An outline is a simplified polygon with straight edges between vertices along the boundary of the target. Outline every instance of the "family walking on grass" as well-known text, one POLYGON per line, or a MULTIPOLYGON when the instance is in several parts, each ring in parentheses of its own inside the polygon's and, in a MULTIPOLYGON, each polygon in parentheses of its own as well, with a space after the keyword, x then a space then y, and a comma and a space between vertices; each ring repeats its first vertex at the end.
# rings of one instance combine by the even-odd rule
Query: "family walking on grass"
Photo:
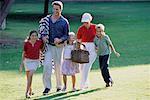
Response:
POLYGON ((78 30, 76 34, 74 32, 70 32, 70 26, 68 20, 64 17, 62 16, 63 4, 61 1, 55 1, 53 2, 52 3, 52 14, 45 17, 41 19, 39 27, 39 32, 35 31, 34 30, 29 33, 29 37, 24 43, 24 47, 22 57, 22 62, 20 66, 20 73, 22 70, 24 65, 25 68, 27 79, 26 98, 30 98, 30 96, 34 94, 32 91, 32 79, 33 75, 40 63, 40 53, 44 53, 43 70, 43 82, 44 88, 43 95, 47 95, 50 91, 52 87, 51 77, 52 71, 53 66, 52 61, 54 62, 54 66, 56 78, 56 92, 62 91, 66 91, 67 87, 67 76, 71 76, 72 78, 72 91, 76 91, 76 79, 75 74, 77 73, 81 73, 80 88, 82 90, 89 88, 89 83, 88 76, 92 66, 92 65, 98 55, 99 61, 99 66, 101 70, 102 76, 106 84, 106 88, 113 85, 113 81, 109 73, 108 67, 111 51, 113 51, 116 55, 119 58, 120 54, 116 52, 114 47, 108 35, 107 36, 105 32, 105 28, 103 24, 100 24, 96 25, 91 23, 92 19, 92 17, 90 13, 84 13, 82 16, 81 21, 82 25, 78 28, 78 30), (87 63, 82 64, 74 62, 71 59, 71 51, 75 49, 76 47, 75 42, 78 42, 85 45, 86 49, 89 53, 89 62, 87 63), (63 81, 63 88, 62 85, 62 79, 63 81))

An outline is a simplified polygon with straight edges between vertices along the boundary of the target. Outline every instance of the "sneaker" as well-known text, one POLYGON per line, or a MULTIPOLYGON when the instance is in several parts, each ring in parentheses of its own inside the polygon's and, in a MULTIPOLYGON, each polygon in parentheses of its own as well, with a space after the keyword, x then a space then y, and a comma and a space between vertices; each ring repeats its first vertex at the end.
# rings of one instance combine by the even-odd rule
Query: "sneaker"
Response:
POLYGON ((109 84, 111 87, 113 86, 114 82, 112 81, 110 81, 109 84))
POLYGON ((28 99, 30 98, 30 95, 27 93, 25 97, 28 99))
POLYGON ((62 90, 59 88, 57 88, 56 92, 60 92, 62 90))
POLYGON ((106 87, 112 87, 114 83, 113 81, 108 82, 110 83, 106 83, 106 87))
POLYGON ((66 87, 64 86, 62 90, 62 91, 66 91, 66 87))
POLYGON ((83 91, 88 89, 88 86, 84 87, 81 88, 79 89, 83 91))
POLYGON ((43 91, 43 95, 47 95, 50 90, 49 88, 45 88, 44 93, 43 91))
POLYGON ((106 87, 110 87, 109 83, 106 83, 106 87))
POLYGON ((33 93, 35 92, 33 92, 29 93, 30 96, 35 94, 33 93))
POLYGON ((73 92, 77 91, 76 88, 73 88, 72 90, 73 92))

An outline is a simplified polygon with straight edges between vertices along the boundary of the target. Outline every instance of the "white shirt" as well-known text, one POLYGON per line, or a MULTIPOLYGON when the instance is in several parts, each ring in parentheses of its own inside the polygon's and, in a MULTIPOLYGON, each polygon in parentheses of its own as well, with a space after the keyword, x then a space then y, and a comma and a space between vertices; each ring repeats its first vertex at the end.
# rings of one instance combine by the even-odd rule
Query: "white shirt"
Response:
POLYGON ((74 46, 72 45, 66 45, 64 49, 64 51, 63 55, 64 59, 71 59, 71 51, 73 50, 74 46))

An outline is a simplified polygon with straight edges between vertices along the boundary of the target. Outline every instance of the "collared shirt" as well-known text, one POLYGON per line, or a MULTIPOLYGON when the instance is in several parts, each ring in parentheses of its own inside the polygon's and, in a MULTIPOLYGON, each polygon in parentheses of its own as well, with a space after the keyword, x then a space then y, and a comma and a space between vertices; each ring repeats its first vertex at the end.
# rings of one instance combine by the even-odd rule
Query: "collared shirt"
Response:
POLYGON ((50 43, 54 43, 54 38, 58 38, 63 40, 61 41, 63 41, 67 40, 69 35, 68 36, 69 30, 69 24, 67 20, 68 19, 65 19, 62 15, 54 24, 51 19, 50 17, 50 29, 49 33, 50 31, 49 36, 49 41, 50 43))
POLYGON ((85 26, 81 25, 83 26, 79 27, 77 34, 77 39, 81 39, 83 43, 84 42, 93 42, 94 38, 96 34, 96 25, 95 24, 91 24, 88 30, 85 26))
POLYGON ((103 56, 111 53, 110 45, 112 45, 112 43, 108 35, 104 35, 101 39, 96 36, 94 40, 94 43, 97 48, 98 46, 98 50, 97 54, 103 56))
POLYGON ((29 41, 28 41, 24 43, 24 44, 25 58, 34 59, 39 59, 40 50, 43 48, 43 42, 41 40, 37 40, 33 46, 29 41))
POLYGON ((69 23, 67 19, 62 16, 60 16, 60 17, 57 21, 53 23, 51 19, 51 16, 49 15, 45 17, 40 21, 40 28, 39 26, 40 30, 39 28, 41 36, 43 34, 48 34, 49 36, 49 43, 52 44, 54 43, 54 39, 57 38, 62 39, 63 42, 68 39, 69 35, 68 36, 69 30, 69 23))

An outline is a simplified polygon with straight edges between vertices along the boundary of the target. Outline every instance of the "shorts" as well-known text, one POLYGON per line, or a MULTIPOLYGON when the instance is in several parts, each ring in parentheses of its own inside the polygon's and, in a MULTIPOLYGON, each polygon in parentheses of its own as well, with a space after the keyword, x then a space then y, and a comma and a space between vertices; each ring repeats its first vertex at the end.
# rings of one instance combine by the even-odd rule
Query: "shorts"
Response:
POLYGON ((40 64, 40 63, 39 59, 34 60, 32 59, 25 58, 24 63, 25 71, 29 71, 33 70, 36 71, 36 70, 40 64))

